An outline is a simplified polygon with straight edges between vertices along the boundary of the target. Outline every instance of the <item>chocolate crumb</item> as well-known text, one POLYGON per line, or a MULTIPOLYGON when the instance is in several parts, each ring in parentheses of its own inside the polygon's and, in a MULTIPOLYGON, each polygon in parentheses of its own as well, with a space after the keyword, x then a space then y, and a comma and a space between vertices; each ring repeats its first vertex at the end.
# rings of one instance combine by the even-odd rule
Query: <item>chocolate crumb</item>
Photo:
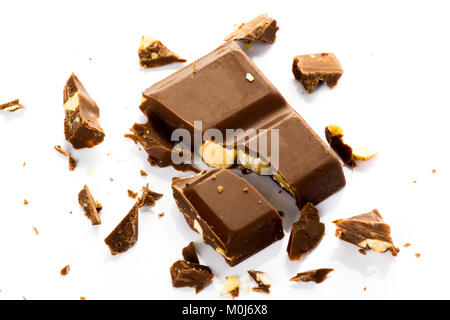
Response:
POLYGON ((140 175, 143 176, 148 176, 148 175, 144 170, 140 170, 140 175))
POLYGON ((149 184, 147 182, 146 186, 143 187, 142 195, 140 199, 137 201, 139 201, 139 205, 140 207, 145 206, 153 206, 156 202, 158 200, 164 195, 150 190, 149 188, 149 184))
POLYGON ((217 189, 219 193, 222 193, 224 190, 224 188, 221 184, 220 187, 219 185, 217 189))
POLYGON ((0 110, 2 110, 10 112, 14 112, 20 109, 22 109, 25 107, 19 103, 19 99, 15 99, 15 100, 0 105, 0 110))
POLYGON ((436 173, 436 169, 432 169, 432 173, 436 173))
POLYGON ((406 243, 402 246, 405 247, 409 247, 412 245, 410 243, 406 243))
POLYGON ((70 269, 70 265, 66 265, 65 267, 61 269, 60 274, 61 276, 65 276, 69 273, 70 269))
POLYGON ((81 296, 80 299, 81 300, 86 300, 86 297, 81 296))
POLYGON ((290 279, 291 281, 302 282, 308 282, 313 281, 316 283, 320 283, 324 281, 329 273, 333 271, 334 271, 334 269, 326 268, 321 268, 323 269, 318 269, 300 273, 290 279))
POLYGON ((417 183, 417 180, 414 180, 413 183, 417 183))
POLYGON ((102 223, 98 214, 98 204, 94 199, 87 185, 84 185, 83 189, 79 192, 78 197, 79 203, 83 210, 86 216, 86 217, 92 221, 92 225, 98 225, 102 223))
POLYGON ((361 255, 366 255, 366 250, 362 249, 357 250, 359 251, 359 253, 363 254, 361 255))
POLYGON ((417 258, 421 257, 421 254, 420 253, 416 253, 415 255, 417 258))
POLYGON ((23 167, 27 166, 26 165, 26 162, 23 162, 23 167))
POLYGON ((163 212, 161 213, 160 214, 159 212, 158 217, 161 218, 166 214, 163 212))
POLYGON ((365 287, 364 286, 363 291, 366 291, 367 289, 367 287, 365 287))
POLYGON ((138 193, 136 192, 131 191, 133 190, 128 190, 128 196, 133 199, 136 199, 138 195, 138 193))
POLYGON ((36 235, 39 235, 39 232, 37 228, 36 227, 32 227, 36 235))
POLYGON ((55 145, 57 146, 54 146, 55 150, 62 154, 63 155, 67 158, 68 158, 69 162, 69 170, 72 171, 76 168, 77 164, 77 160, 73 158, 71 154, 65 150, 59 145, 55 145))
POLYGON ((24 200, 24 205, 28 205, 29 203, 29 201, 25 199, 24 200))

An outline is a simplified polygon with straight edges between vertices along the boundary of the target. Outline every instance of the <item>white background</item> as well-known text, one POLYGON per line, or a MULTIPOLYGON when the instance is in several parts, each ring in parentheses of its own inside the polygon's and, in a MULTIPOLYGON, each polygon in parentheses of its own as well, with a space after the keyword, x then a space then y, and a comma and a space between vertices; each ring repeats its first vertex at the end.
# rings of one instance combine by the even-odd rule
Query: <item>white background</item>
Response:
MULTIPOLYGON (((0 6, 0 102, 18 97, 27 108, 14 113, 0 113, 0 299, 77 299, 81 296, 91 299, 220 299, 221 281, 228 275, 239 275, 244 286, 252 286, 245 271, 253 268, 267 272, 273 284, 271 294, 243 293, 240 298, 255 299, 380 298, 449 298, 448 288, 450 284, 448 243, 450 215, 448 204, 450 173, 448 163, 449 105, 448 7, 444 1, 227 1, 1 1, 0 6), (146 121, 138 109, 142 90, 179 69, 180 64, 149 70, 142 69, 138 64, 137 50, 141 36, 150 33, 190 62, 215 49, 235 25, 266 12, 278 21, 280 28, 275 45, 257 45, 248 54, 292 105, 324 139, 323 128, 330 123, 340 124, 346 131, 346 142, 378 150, 378 157, 352 170, 344 168, 348 186, 318 206, 327 231, 319 246, 300 262, 288 261, 286 250, 290 227, 298 212, 287 194, 264 192, 285 213, 285 238, 232 269, 186 225, 172 198, 170 185, 171 177, 184 175, 170 168, 163 169, 152 167, 146 162, 147 155, 123 136, 135 122, 146 121), (70 150, 64 139, 62 95, 64 83, 74 71, 101 109, 100 123, 106 134, 105 142, 95 148, 73 152, 80 164, 73 173, 68 170, 67 161, 52 148, 59 143, 70 150), (333 221, 369 211, 377 207, 392 230, 393 239, 401 251, 397 257, 371 252, 364 256, 358 253, 358 248, 335 238, 333 221), (295 55, 333 51, 342 63, 344 74, 335 90, 323 87, 308 96, 292 76, 291 63, 295 55), (155 207, 140 210, 139 242, 127 253, 112 257, 103 240, 132 207, 134 200, 127 197, 127 189, 138 191, 147 181, 154 190, 165 194, 155 207), (192 240, 196 242, 201 261, 212 268, 216 276, 212 284, 196 296, 191 288, 175 289, 171 286, 169 266, 182 255, 180 250, 192 240), (80 208, 76 195, 86 182, 103 207, 101 225, 93 227, 80 208), (294 283, 287 280, 297 272, 329 266, 336 270, 321 285, 294 283), (58 271, 67 264, 71 265, 69 276, 61 277, 58 271), (149 177, 140 177, 139 169, 149 172, 149 177), (33 226, 40 230, 38 237, 33 231, 33 226), (158 218, 157 214, 164 211, 166 216, 158 218), (31 203, 23 206, 24 197, 31 203), (403 248, 407 241, 413 245, 403 248)), ((267 178, 264 182, 270 189, 275 185, 267 178)))

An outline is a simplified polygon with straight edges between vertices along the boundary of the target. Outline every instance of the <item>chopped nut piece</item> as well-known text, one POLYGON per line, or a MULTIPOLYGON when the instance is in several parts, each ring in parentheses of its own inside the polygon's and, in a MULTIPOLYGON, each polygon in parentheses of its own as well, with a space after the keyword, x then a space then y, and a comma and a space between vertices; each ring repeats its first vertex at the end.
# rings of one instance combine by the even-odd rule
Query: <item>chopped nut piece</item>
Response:
POLYGON ((224 190, 224 188, 221 184, 220 187, 219 185, 217 189, 219 193, 222 193, 224 190))
POLYGON ((228 149, 210 140, 203 143, 201 149, 201 153, 203 161, 210 166, 218 168, 228 168, 234 165, 236 157, 236 149, 228 149))
POLYGON ((184 259, 185 260, 189 262, 199 264, 199 261, 195 246, 194 242, 190 242, 189 245, 182 249, 182 255, 184 259))
POLYGON ((140 46, 138 51, 139 59, 141 66, 148 68, 152 68, 161 66, 176 62, 186 62, 186 60, 181 58, 168 49, 159 41, 150 36, 143 36, 141 40, 140 46))
POLYGON ((279 28, 277 25, 276 20, 269 18, 267 14, 263 14, 246 23, 243 23, 236 28, 230 35, 225 38, 225 41, 234 40, 244 40, 262 42, 272 44, 275 40, 276 33, 279 28))
POLYGON ((336 224, 336 237, 359 246, 367 250, 372 249, 377 252, 384 252, 387 250, 391 251, 392 255, 396 256, 399 250, 399 249, 394 246, 390 234, 390 226, 384 222, 382 217, 376 208, 373 211, 346 219, 339 219, 332 222, 336 224))
POLYGON ((270 293, 270 287, 271 285, 268 277, 266 273, 264 272, 253 270, 249 270, 248 273, 252 279, 256 282, 258 286, 257 287, 253 287, 252 290, 256 292, 262 292, 268 294, 270 293))
POLYGON ((92 221, 92 225, 97 225, 101 224, 101 221, 99 216, 98 213, 97 205, 93 198, 93 197, 87 185, 84 185, 83 189, 79 192, 78 197, 79 203, 83 210, 84 210, 86 217, 87 217, 92 221))
POLYGON ((334 271, 334 269, 328 268, 321 268, 323 269, 318 269, 299 273, 295 276, 290 279, 290 281, 301 282, 308 282, 313 281, 316 283, 320 283, 324 281, 329 273, 333 271, 334 271))
POLYGON ((138 195, 138 193, 136 192, 134 192, 131 190, 126 191, 128 192, 128 196, 133 199, 136 199, 138 195))
POLYGON ((226 281, 223 289, 221 290, 220 295, 230 294, 231 295, 233 299, 239 296, 239 292, 240 284, 239 278, 236 276, 228 276, 227 278, 226 276, 226 281))
POLYGON ((70 265, 66 265, 65 267, 61 269, 60 274, 61 276, 65 276, 69 273, 70 269, 70 265))
POLYGON ((246 77, 247 81, 252 82, 255 80, 255 79, 252 74, 248 73, 247 72, 246 77))
POLYGON ((86 297, 81 296, 80 299, 81 300, 86 300, 86 297))
POLYGON ((354 149, 353 150, 353 157, 357 159, 365 161, 373 157, 377 154, 377 152, 363 147, 359 147, 354 149))
POLYGON ((209 267, 195 263, 190 262, 181 260, 177 260, 171 267, 170 270, 172 281, 172 285, 177 288, 182 287, 191 287, 195 288, 196 293, 200 292, 204 288, 210 283, 214 275, 209 267))
POLYGON ((2 110, 10 112, 14 112, 20 109, 26 108, 24 106, 19 103, 19 99, 15 99, 15 100, 0 105, 0 110, 2 110))

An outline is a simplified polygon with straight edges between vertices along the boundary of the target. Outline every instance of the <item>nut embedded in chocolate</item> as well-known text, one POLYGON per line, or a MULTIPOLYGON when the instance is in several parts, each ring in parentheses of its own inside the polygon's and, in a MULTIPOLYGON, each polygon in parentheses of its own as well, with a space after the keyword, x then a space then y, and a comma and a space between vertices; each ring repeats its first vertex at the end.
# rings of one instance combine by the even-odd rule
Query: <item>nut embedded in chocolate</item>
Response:
POLYGON ((199 264, 199 261, 195 246, 194 242, 190 242, 189 245, 182 249, 182 253, 184 260, 189 261, 187 262, 195 263, 199 264))
POLYGON ((313 281, 316 283, 320 283, 324 281, 329 273, 333 271, 334 271, 334 269, 326 268, 321 268, 323 269, 318 269, 299 273, 290 279, 290 281, 301 282, 308 282, 313 281))
POLYGON ((24 106, 19 103, 19 99, 16 99, 11 101, 0 105, 0 110, 2 110, 10 112, 14 112, 20 109, 26 108, 24 106))
POLYGON ((133 246, 137 242, 138 238, 138 212, 140 205, 140 201, 138 200, 129 212, 104 241, 108 246, 110 250, 112 255, 114 255, 125 252, 133 246))
POLYGON ((276 20, 269 18, 267 14, 261 14, 252 20, 246 23, 242 23, 237 29, 224 39, 224 41, 235 40, 245 40, 250 41, 263 42, 271 44, 275 41, 276 33, 279 29, 276 20))
POLYGON ((97 225, 102 223, 99 216, 98 213, 99 212, 97 203, 95 202, 91 193, 87 185, 84 185, 83 189, 79 192, 78 197, 80 206, 81 206, 84 211, 86 216, 91 220, 93 225, 97 225))
POLYGON ((365 249, 373 249, 374 251, 382 253, 388 250, 391 251, 392 255, 396 256, 399 250, 399 249, 394 246, 390 233, 390 226, 386 224, 377 209, 375 209, 370 212, 352 217, 347 219, 339 219, 332 222, 336 224, 336 236, 340 239, 351 243, 365 249))
POLYGON ((161 66, 176 62, 186 62, 186 60, 178 56, 168 49, 159 41, 150 36, 142 36, 140 46, 138 51, 139 59, 141 66, 148 68, 152 68, 161 66))
POLYGON ((238 277, 236 276, 227 276, 226 279, 225 284, 223 288, 220 293, 220 295, 230 294, 233 299, 239 296, 240 282, 238 277))
POLYGON ((266 273, 264 272, 254 270, 251 270, 247 271, 251 278, 256 282, 258 286, 257 287, 253 287, 252 290, 256 292, 262 292, 268 294, 270 293, 270 289, 271 285, 268 277, 266 273))
POLYGON ((177 260, 170 268, 170 271, 172 280, 172 284, 174 288, 187 287, 194 287, 197 294, 199 292, 209 284, 214 276, 214 275, 209 267, 195 263, 190 262, 181 260, 177 260))
POLYGON ((320 218, 318 214, 318 210, 310 203, 307 203, 301 210, 299 218, 292 226, 289 242, 287 248, 288 255, 290 260, 300 260, 302 256, 310 251, 317 246, 323 236, 325 228, 324 224, 320 222, 320 218))
POLYGON ((333 53, 321 53, 317 54, 300 55, 295 57, 294 58, 292 70, 296 79, 301 82, 307 92, 310 93, 315 90, 318 85, 322 83, 326 83, 328 87, 332 88, 335 86, 342 75, 343 71, 339 61, 333 53))
POLYGON ((70 142, 75 149, 86 148, 90 148, 102 142, 105 135, 97 120, 99 116, 99 109, 96 103, 89 95, 77 77, 72 73, 64 88, 64 104, 65 112, 64 131, 66 140, 70 142))

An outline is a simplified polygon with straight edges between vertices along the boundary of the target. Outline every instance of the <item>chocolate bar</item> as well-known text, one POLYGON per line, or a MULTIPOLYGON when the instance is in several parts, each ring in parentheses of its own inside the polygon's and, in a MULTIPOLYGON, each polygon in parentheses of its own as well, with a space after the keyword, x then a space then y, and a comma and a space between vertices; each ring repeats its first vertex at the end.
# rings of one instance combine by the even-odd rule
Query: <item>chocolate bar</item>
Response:
POLYGON ((89 95, 77 77, 72 73, 64 88, 64 104, 65 112, 64 131, 66 140, 70 142, 75 149, 86 148, 90 148, 102 142, 105 135, 98 122, 99 114, 99 109, 96 103, 89 95))
POLYGON ((301 55, 294 57, 293 66, 292 68, 295 78, 301 82, 307 92, 310 93, 315 90, 318 85, 322 83, 326 83, 328 87, 332 88, 335 86, 342 75, 343 71, 339 61, 333 53, 322 53, 318 54, 301 55))
POLYGON ((290 279, 290 281, 301 282, 308 282, 312 281, 316 283, 320 283, 324 281, 329 273, 333 271, 334 271, 334 269, 328 268, 321 268, 323 269, 318 269, 299 273, 290 279))
POLYGON ((276 33, 279 29, 276 20, 269 18, 267 14, 261 14, 252 20, 246 23, 242 23, 235 31, 225 38, 225 41, 234 40, 243 40, 261 42, 272 44, 275 40, 276 33))
MULTIPOLYGON (((228 42, 195 62, 196 71, 193 75, 193 65, 189 65, 143 91, 144 100, 140 108, 149 119, 161 122, 171 131, 180 128, 188 130, 193 138, 195 132, 202 134, 209 129, 218 129, 225 137, 226 129, 258 130, 267 129, 268 151, 263 160, 267 163, 275 162, 269 155, 275 154, 270 143, 272 130, 279 129, 279 162, 272 177, 295 197, 299 206, 309 202, 316 204, 340 189, 345 185, 345 180, 340 162, 331 150, 290 106, 277 90, 264 76, 237 44, 228 42), (194 127, 194 121, 203 121, 201 130, 194 127), (253 81, 248 81, 248 74, 252 75, 253 81)), ((258 154, 258 150, 249 150, 249 154, 258 154)), ((261 134, 255 138, 259 140, 265 137, 261 134)), ((254 166, 249 165, 248 169, 255 170, 254 166)), ((251 146, 250 140, 247 146, 251 146)))
POLYGON ((310 203, 307 203, 302 209, 298 220, 293 225, 291 231, 289 242, 287 247, 288 255, 290 260, 300 260, 302 256, 310 251, 317 246, 323 236, 325 229, 324 224, 320 222, 320 218, 318 214, 318 210, 310 203))
POLYGON ((140 46, 138 51, 139 59, 141 66, 148 68, 152 68, 161 66, 176 62, 186 62, 186 60, 181 58, 168 49, 159 41, 150 36, 142 36, 140 46))
POLYGON ((214 275, 209 267, 195 263, 190 262, 182 260, 177 260, 170 268, 170 272, 172 280, 172 285, 177 288, 184 287, 193 287, 197 293, 207 286, 211 281, 214 275))
POLYGON ((336 237, 347 242, 349 242, 365 249, 373 249, 374 251, 382 253, 389 250, 393 256, 397 255, 399 249, 394 246, 390 233, 390 226, 385 223, 381 215, 377 209, 375 209, 370 212, 352 217, 347 219, 339 219, 332 222, 336 224, 336 237))
POLYGON ((176 203, 190 227, 201 235, 204 242, 210 245, 223 256, 228 264, 233 266, 283 237, 282 221, 276 210, 269 204, 257 190, 244 179, 226 169, 209 170, 192 177, 182 178, 173 178, 172 187, 176 203))

